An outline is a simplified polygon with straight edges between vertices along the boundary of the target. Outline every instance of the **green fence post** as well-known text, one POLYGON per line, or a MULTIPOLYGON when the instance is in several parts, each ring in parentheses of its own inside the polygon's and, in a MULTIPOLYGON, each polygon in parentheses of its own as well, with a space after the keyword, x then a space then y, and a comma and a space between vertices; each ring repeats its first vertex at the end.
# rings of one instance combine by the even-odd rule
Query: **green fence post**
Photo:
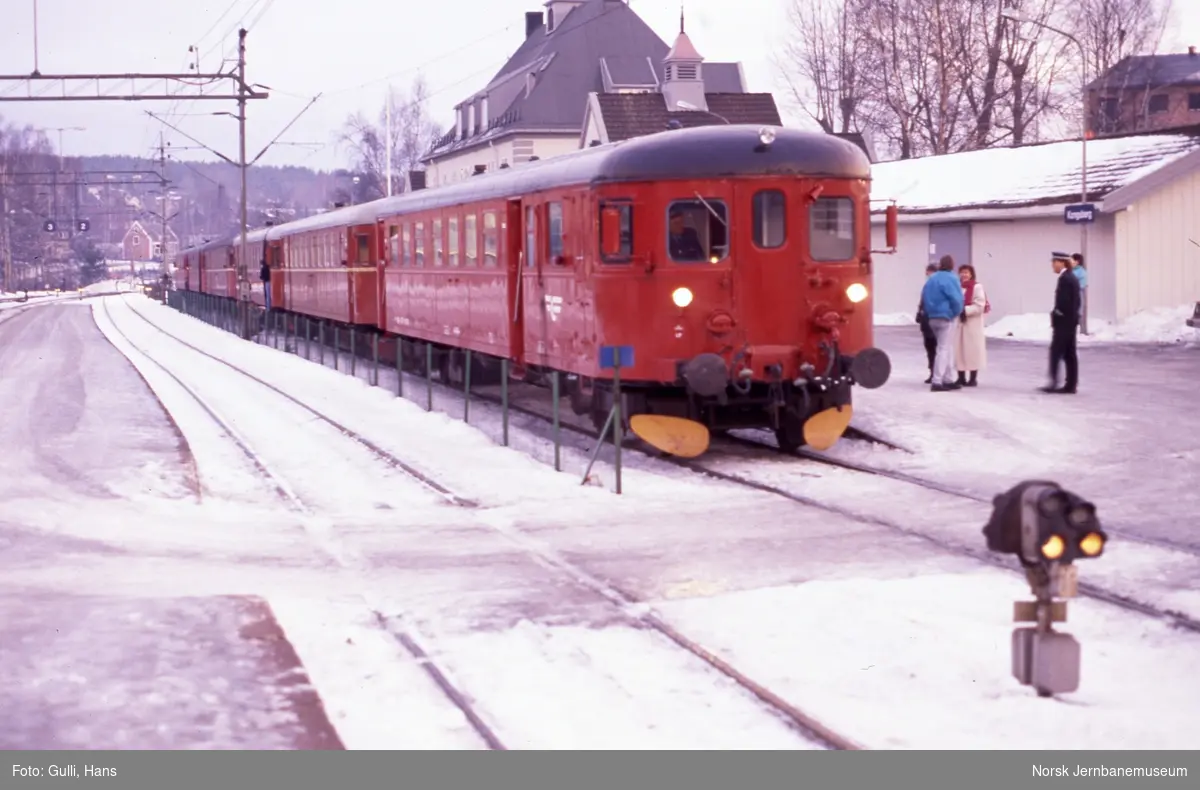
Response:
POLYGON ((350 336, 350 373, 352 377, 357 377, 356 371, 357 337, 357 332, 352 326, 349 330, 350 336))
POLYGON ((403 397, 403 362, 404 340, 403 336, 398 336, 397 339, 395 354, 395 366, 397 377, 397 397, 403 397))
POLYGON ((319 341, 318 345, 319 349, 319 360, 321 365, 324 366, 325 364, 324 360, 325 356, 325 326, 323 320, 318 320, 319 336, 319 341))
POLYGON ((433 357, 433 352, 432 343, 426 342, 426 369, 427 391, 427 411, 432 411, 432 383, 433 367, 432 363, 433 357))
POLYGON ((311 361, 311 325, 310 320, 306 317, 303 318, 305 330, 305 361, 311 361))
POLYGON ((378 386, 379 380, 379 361, 378 338, 378 334, 371 333, 372 345, 373 367, 372 374, 372 386, 378 386))
POLYGON ((466 361, 464 371, 464 422, 469 422, 470 389, 471 379, 471 371, 472 353, 470 349, 467 349, 465 355, 466 361))
POLYGON ((613 384, 614 399, 613 404, 613 413, 615 417, 613 427, 613 432, 615 451, 615 470, 616 492, 619 496, 622 492, 621 451, 623 441, 622 426, 620 376, 619 356, 617 356, 617 363, 614 367, 613 384))
POLYGON ((560 419, 560 375, 557 370, 552 372, 552 394, 553 434, 555 467, 556 471, 561 471, 560 419))
POLYGON ((335 370, 340 372, 340 328, 335 324, 333 327, 333 350, 335 370))
POLYGON ((501 360, 502 374, 501 389, 502 411, 502 441, 504 446, 508 446, 509 440, 509 360, 505 358, 501 360))

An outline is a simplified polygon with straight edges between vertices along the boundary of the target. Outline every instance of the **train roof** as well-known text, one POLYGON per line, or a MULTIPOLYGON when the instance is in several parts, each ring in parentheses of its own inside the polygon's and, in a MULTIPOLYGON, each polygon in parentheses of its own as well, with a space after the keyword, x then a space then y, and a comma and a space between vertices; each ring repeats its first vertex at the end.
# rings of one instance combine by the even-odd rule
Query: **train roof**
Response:
POLYGON ((377 216, 388 215, 490 199, 508 198, 568 185, 779 175, 870 179, 870 161, 860 148, 845 140, 825 133, 773 127, 775 139, 768 147, 760 144, 761 125, 719 125, 666 131, 600 146, 471 177, 463 182, 374 201, 377 216))
MULTIPOLYGON (((257 229, 246 234, 248 244, 326 228, 372 224, 380 217, 483 200, 504 199, 570 185, 759 176, 781 176, 871 179, 871 162, 859 147, 834 135, 770 126, 776 137, 768 147, 760 144, 761 125, 712 125, 672 130, 611 143, 476 176, 452 185, 417 191, 334 210, 268 228, 257 229)), ((222 240, 207 243, 199 249, 240 244, 240 233, 222 240)))

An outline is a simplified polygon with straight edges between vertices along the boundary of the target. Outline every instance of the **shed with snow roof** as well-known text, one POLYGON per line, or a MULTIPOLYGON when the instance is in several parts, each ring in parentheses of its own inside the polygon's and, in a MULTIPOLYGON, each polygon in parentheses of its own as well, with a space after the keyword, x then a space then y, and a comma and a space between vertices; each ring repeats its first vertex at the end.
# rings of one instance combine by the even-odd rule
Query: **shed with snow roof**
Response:
MULTIPOLYGON (((1055 286, 1049 258, 1051 250, 1080 251, 1082 226, 1065 222, 1064 209, 1081 201, 1081 141, 1073 140, 1008 148, 1000 148, 873 164, 872 199, 897 202, 900 225, 897 255, 877 256, 874 269, 876 314, 914 312, 926 265, 946 254, 975 266, 992 304, 989 323, 1007 315, 1049 311, 1055 286)), ((1087 223, 1088 314, 1091 321, 1118 321, 1145 308, 1177 306, 1200 298, 1200 126, 1188 129, 1089 140, 1087 144, 1088 201, 1099 210, 1095 223, 1087 223)), ((884 248, 884 203, 873 204, 874 248, 884 248)))

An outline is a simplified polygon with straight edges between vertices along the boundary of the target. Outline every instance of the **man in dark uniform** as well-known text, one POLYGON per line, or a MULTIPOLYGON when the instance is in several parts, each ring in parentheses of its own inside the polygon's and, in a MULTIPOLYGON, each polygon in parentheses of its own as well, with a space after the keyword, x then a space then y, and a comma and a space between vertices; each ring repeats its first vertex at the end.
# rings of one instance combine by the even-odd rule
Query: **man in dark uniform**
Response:
MULTIPOLYGON (((919 303, 916 320, 920 327, 927 357, 927 366, 930 374, 924 383, 931 384, 934 368, 937 346, 937 339, 924 308, 923 298, 919 303)), ((929 263, 925 271, 927 279, 938 270, 937 264, 929 263)))
POLYGON ((264 291, 264 301, 265 309, 269 311, 271 308, 271 294, 270 289, 271 271, 266 260, 264 258, 261 262, 260 275, 260 279, 263 283, 264 291))
POLYGON ((1050 347, 1050 383, 1041 390, 1048 393, 1065 394, 1076 394, 1078 379, 1077 332, 1080 318, 1081 292, 1079 280, 1073 273, 1070 266, 1070 256, 1063 252, 1052 252, 1052 265, 1057 277, 1054 306, 1051 315, 1052 337, 1050 347), (1064 384, 1061 388, 1057 386, 1059 362, 1065 363, 1066 375, 1064 384))
POLYGON ((694 229, 686 226, 683 211, 675 210, 670 213, 669 220, 669 249, 672 259, 683 262, 701 261, 706 259, 706 253, 697 233, 694 229))

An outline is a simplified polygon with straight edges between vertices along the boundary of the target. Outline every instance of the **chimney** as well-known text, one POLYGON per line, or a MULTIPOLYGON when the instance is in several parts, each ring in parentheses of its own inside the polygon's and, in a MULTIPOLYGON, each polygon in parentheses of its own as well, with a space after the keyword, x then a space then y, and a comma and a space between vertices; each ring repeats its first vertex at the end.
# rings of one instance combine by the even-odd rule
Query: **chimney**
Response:
POLYGON ((1192 57, 1196 57, 1196 47, 1194 46, 1189 46, 1188 49, 1188 55, 1192 57))
POLYGON ((526 37, 527 39, 543 27, 544 21, 544 13, 540 12, 527 12, 525 16, 526 22, 526 37))

